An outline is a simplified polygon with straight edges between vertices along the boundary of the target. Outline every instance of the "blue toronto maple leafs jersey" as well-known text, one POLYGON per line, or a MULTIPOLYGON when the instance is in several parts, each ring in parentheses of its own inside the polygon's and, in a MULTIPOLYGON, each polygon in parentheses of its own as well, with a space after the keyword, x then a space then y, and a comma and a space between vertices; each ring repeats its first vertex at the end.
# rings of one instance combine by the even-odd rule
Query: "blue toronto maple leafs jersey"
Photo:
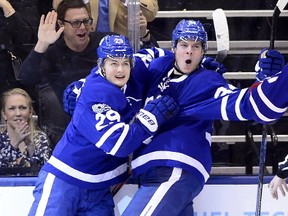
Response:
MULTIPOLYGON (((197 70, 188 75, 177 76, 173 76, 174 56, 172 55, 157 58, 151 61, 147 75, 146 88, 148 89, 145 101, 147 102, 161 94, 169 94, 175 98, 179 104, 181 109, 177 116, 162 126, 158 132, 151 140, 149 144, 142 146, 133 154, 134 158, 132 162, 133 173, 137 176, 152 167, 159 166, 170 166, 183 168, 193 174, 204 184, 209 177, 212 165, 211 152, 211 142, 213 121, 217 119, 239 121, 254 120, 260 123, 269 123, 281 117, 286 110, 288 100, 287 95, 279 96, 283 92, 287 92, 288 88, 286 83, 288 78, 287 73, 281 73, 270 79, 265 80, 257 86, 240 90, 226 82, 224 78, 216 72, 204 69, 200 66, 197 70)), ((145 51, 150 59, 151 53, 144 50, 141 54, 142 60, 145 60, 145 51)))
POLYGON ((105 79, 101 76, 93 72, 86 79, 77 102, 73 117, 62 138, 56 146, 50 159, 43 167, 44 170, 52 173, 59 178, 65 181, 83 188, 93 189, 102 188, 119 183, 127 178, 127 167, 128 155, 136 149, 144 140, 150 136, 142 127, 138 122, 129 124, 132 119, 135 115, 135 110, 131 108, 131 105, 125 96, 122 91, 125 91, 125 86, 122 90, 105 79))

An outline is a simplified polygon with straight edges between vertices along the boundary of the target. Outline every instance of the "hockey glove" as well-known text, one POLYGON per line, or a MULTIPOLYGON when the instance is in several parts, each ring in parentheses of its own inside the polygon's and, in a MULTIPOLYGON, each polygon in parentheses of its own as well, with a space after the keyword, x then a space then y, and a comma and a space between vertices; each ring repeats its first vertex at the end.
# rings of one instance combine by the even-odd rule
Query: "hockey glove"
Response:
POLYGON ((139 112, 136 117, 136 122, 140 123, 140 125, 144 126, 145 130, 153 136, 158 129, 161 125, 162 125, 167 121, 172 118, 178 113, 180 109, 178 104, 177 104, 173 98, 168 95, 165 95, 158 98, 148 102, 146 106, 142 109, 139 112))
POLYGON ((207 69, 210 70, 215 71, 221 75, 226 72, 226 68, 225 68, 224 64, 220 63, 216 61, 215 60, 214 58, 210 57, 204 57, 202 60, 202 66, 207 69))
POLYGON ((69 85, 68 86, 64 91, 63 98, 63 106, 64 110, 68 115, 72 116, 74 112, 76 105, 77 99, 80 93, 80 90, 84 82, 84 79, 80 79, 80 80, 74 82, 69 85))
POLYGON ((261 81, 265 79, 266 77, 270 77, 281 71, 284 66, 285 62, 284 57, 279 51, 275 50, 262 49, 258 60, 255 66, 256 75, 256 79, 257 81, 261 81))

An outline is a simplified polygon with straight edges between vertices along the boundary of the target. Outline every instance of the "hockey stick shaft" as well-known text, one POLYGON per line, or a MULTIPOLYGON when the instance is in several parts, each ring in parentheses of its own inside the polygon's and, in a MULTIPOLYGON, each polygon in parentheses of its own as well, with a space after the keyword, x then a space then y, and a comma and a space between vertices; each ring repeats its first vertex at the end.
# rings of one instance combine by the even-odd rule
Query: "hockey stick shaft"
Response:
POLYGON ((257 195, 256 212, 256 216, 260 216, 261 214, 262 193, 263 189, 263 183, 265 164, 266 158, 267 140, 267 125, 263 125, 262 133, 262 137, 260 149, 259 160, 259 173, 258 177, 259 179, 258 184, 257 195))
POLYGON ((272 18, 272 22, 270 36, 270 49, 274 49, 275 35, 276 35, 277 25, 278 18, 284 9, 288 2, 288 0, 278 0, 278 1, 274 10, 272 18))
MULTIPOLYGON (((263 185, 264 171, 266 158, 267 140, 267 125, 263 125, 262 134, 262 140, 260 146, 259 167, 259 176, 258 174, 259 179, 257 192, 256 211, 256 216, 260 216, 261 214, 262 193, 263 189, 263 185)), ((288 0, 278 0, 273 12, 271 29, 270 36, 270 49, 274 49, 274 45, 276 32, 277 22, 279 16, 284 9, 288 2, 288 0)))

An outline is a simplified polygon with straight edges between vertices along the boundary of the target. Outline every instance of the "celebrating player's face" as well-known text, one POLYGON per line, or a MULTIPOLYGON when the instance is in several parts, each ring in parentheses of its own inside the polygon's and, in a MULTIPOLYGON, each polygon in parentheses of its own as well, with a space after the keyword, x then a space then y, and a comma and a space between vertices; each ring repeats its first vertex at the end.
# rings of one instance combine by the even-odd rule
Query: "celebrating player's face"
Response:
POLYGON ((119 87, 121 88, 122 87, 126 84, 130 76, 131 67, 130 62, 131 61, 127 58, 116 58, 110 59, 112 58, 106 58, 104 64, 104 72, 107 80, 119 87))
POLYGON ((201 42, 197 41, 196 42, 191 40, 180 40, 177 44, 177 45, 174 51, 175 53, 175 57, 176 63, 181 71, 184 73, 188 74, 194 71, 198 66, 202 58, 204 53, 201 42))

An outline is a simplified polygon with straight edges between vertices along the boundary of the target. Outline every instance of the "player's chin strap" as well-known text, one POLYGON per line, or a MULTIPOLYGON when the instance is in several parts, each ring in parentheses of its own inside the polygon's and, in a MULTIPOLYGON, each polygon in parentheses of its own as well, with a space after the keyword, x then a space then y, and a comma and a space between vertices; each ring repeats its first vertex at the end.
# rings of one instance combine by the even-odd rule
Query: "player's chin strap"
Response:
POLYGON ((105 70, 102 66, 99 66, 99 68, 97 72, 99 74, 106 79, 106 75, 105 70))
POLYGON ((186 74, 182 72, 178 66, 176 62, 175 62, 174 66, 174 70, 172 76, 173 78, 177 78, 183 76, 181 75, 185 75, 186 74))
POLYGON ((175 62, 174 66, 174 70, 172 76, 172 78, 177 78, 182 76, 183 75, 187 75, 187 73, 182 72, 176 62, 175 62))

